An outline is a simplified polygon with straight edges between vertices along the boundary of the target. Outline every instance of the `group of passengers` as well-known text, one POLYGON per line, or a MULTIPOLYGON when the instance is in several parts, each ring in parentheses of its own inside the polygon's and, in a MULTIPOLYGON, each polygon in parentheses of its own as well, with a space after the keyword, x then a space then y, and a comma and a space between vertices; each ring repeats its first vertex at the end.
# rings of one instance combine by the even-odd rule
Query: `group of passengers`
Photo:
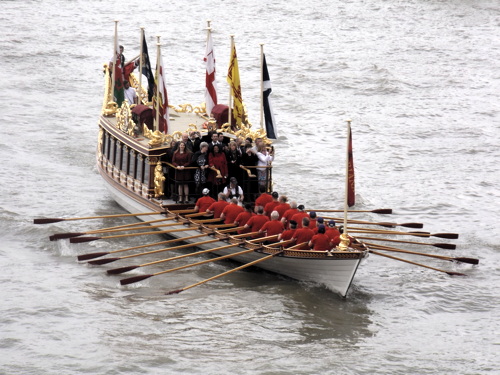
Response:
POLYGON ((293 240, 296 249, 304 250, 328 251, 339 245, 341 233, 333 220, 326 222, 313 211, 306 211, 304 205, 298 205, 293 201, 289 203, 287 197, 276 192, 271 194, 264 192, 255 200, 255 206, 248 202, 242 207, 240 198, 229 192, 219 193, 217 201, 209 195, 209 189, 205 188, 202 192, 203 196, 198 199, 195 206, 195 211, 210 214, 215 218, 219 218, 224 224, 234 224, 243 228, 238 231, 239 234, 252 233, 252 238, 257 238, 278 235, 277 241, 284 241, 293 240))
MULTIPOLYGON (((212 192, 212 198, 216 197, 218 193, 228 188, 228 182, 246 182, 246 191, 257 192, 257 186, 262 186, 266 191, 269 179, 267 168, 274 159, 274 147, 268 149, 261 138, 255 139, 255 145, 250 137, 242 140, 239 136, 227 143, 222 132, 209 132, 207 139, 202 139, 201 134, 195 131, 183 134, 181 141, 172 141, 164 160, 175 167, 175 174, 169 178, 169 184, 165 190, 172 194, 172 198, 178 197, 176 201, 188 203, 190 191, 198 195, 206 188, 212 192), (257 180, 253 180, 246 177, 247 172, 239 166, 253 167, 250 171, 252 175, 257 169, 257 180)), ((240 202, 243 202, 242 192, 240 202)), ((168 169, 164 169, 167 174, 168 169)))

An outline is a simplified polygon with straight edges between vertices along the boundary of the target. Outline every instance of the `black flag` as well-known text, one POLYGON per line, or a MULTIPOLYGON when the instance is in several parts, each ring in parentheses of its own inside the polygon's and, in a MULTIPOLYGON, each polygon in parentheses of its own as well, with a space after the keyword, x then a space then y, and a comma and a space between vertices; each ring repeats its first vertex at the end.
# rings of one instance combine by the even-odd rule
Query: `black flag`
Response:
POLYGON ((276 139, 278 135, 277 133, 276 124, 273 113, 272 108, 269 97, 272 91, 271 84, 268 71, 266 62, 265 55, 263 55, 263 104, 266 133, 269 139, 276 139))
POLYGON ((150 62, 147 45, 145 35, 143 37, 143 47, 142 45, 143 55, 142 63, 143 65, 142 70, 142 74, 147 77, 148 83, 148 100, 150 101, 152 100, 155 83, 155 81, 150 62))

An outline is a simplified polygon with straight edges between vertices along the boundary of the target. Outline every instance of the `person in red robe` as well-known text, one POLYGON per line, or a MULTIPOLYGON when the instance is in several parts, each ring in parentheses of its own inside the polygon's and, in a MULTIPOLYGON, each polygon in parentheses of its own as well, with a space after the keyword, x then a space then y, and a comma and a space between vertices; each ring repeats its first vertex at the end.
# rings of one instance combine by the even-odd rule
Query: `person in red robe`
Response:
POLYGON ((268 236, 278 235, 280 234, 284 231, 284 227, 283 223, 279 220, 279 213, 276 211, 272 211, 271 216, 271 220, 265 223, 259 231, 259 233, 260 233, 267 237, 268 236))
MULTIPOLYGON (((247 222, 244 227, 247 229, 249 228, 251 233, 252 232, 258 232, 262 227, 265 223, 269 221, 269 219, 266 215, 265 217, 263 209, 260 205, 256 208, 257 212, 257 215, 251 217, 247 222)), ((262 237, 262 234, 256 233, 258 234, 253 235, 253 238, 257 238, 262 237)))
MULTIPOLYGON (((228 174, 227 160, 225 154, 221 150, 221 146, 217 144, 213 146, 212 151, 209 155, 208 160, 209 167, 213 167, 219 170, 222 178, 217 178, 216 172, 212 170, 209 171, 208 177, 208 181, 211 182, 213 187, 220 185, 225 185, 228 174)), ((216 191, 220 190, 216 188, 216 191)))
POLYGON ((331 249, 332 245, 330 239, 325 233, 325 226, 322 224, 318 226, 318 234, 314 235, 309 242, 309 246, 312 250, 319 251, 326 251, 331 249))
MULTIPOLYGON (((250 203, 246 203, 245 206, 245 210, 239 214, 236 218, 234 222, 237 226, 241 227, 245 225, 251 217, 255 215, 252 210, 252 206, 250 203)), ((251 232, 249 228, 245 228, 238 231, 239 235, 240 234, 251 232)))
POLYGON ((224 208, 220 217, 220 218, 224 220, 224 224, 231 224, 235 221, 237 216, 241 213, 244 212, 244 208, 238 205, 239 201, 238 202, 238 198, 235 197, 231 199, 231 203, 224 208))
POLYGON ((304 244, 297 249, 304 250, 305 250, 309 249, 308 244, 314 235, 314 234, 313 230, 308 227, 309 223, 309 218, 305 216, 302 220, 302 227, 297 229, 295 233, 293 238, 295 239, 295 244, 304 244))
POLYGON ((210 207, 212 203, 217 202, 213 198, 209 196, 209 192, 210 192, 208 188, 204 188, 202 192, 203 196, 201 197, 197 200, 194 208, 195 212, 206 212, 206 210, 210 207))

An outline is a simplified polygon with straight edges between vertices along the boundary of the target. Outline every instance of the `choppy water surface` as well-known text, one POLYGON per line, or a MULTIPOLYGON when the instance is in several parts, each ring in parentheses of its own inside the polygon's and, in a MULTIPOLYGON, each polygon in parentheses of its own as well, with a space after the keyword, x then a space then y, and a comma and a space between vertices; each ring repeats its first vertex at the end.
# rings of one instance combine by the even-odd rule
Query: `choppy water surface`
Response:
MULTIPOLYGON (((2 1, 0 17, 0 98, 3 104, 0 149, 1 290, 0 309, 0 374, 123 374, 152 373, 371 374, 375 373, 464 374, 496 373, 500 367, 499 242, 499 177, 500 7, 497 1, 353 1, 222 2, 218 1, 150 2, 53 1, 2 1), (102 100, 102 64, 111 56, 113 19, 120 19, 121 42, 129 59, 138 54, 139 26, 144 26, 153 52, 155 35, 162 35, 170 101, 175 104, 203 102, 203 61, 206 19, 213 21, 220 98, 228 98, 224 75, 228 60, 229 34, 236 34, 243 93, 254 127, 259 125, 259 43, 264 43, 273 87, 273 102, 281 133, 274 173, 276 189, 313 208, 342 208, 345 137, 345 119, 352 118, 357 186, 357 209, 393 208, 396 214, 383 220, 426 223, 425 231, 461 233, 456 252, 410 245, 407 249, 447 255, 477 257, 481 263, 475 267, 419 257, 408 258, 438 268, 467 273, 468 278, 455 277, 373 255, 360 268, 348 298, 344 300, 318 286, 296 282, 256 270, 242 271, 174 296, 164 296, 165 291, 185 286, 229 269, 233 263, 215 264, 149 279, 136 287, 120 288, 116 278, 105 276, 102 268, 76 264, 75 255, 84 251, 107 251, 141 244, 141 239, 71 245, 67 241, 49 242, 48 234, 117 225, 126 221, 67 222, 35 227, 33 217, 92 216, 123 212, 111 199, 95 170, 96 123, 102 100)), ((359 215, 359 219, 382 220, 378 216, 359 215)))

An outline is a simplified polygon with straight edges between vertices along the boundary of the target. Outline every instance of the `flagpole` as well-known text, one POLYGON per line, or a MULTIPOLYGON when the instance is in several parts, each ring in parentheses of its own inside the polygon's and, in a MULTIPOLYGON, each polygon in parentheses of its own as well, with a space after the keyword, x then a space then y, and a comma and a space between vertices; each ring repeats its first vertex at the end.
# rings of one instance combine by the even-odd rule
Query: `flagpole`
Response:
POLYGON ((159 124, 160 104, 160 93, 159 82, 160 78, 159 75, 160 65, 161 47, 160 40, 160 36, 157 36, 157 56, 156 77, 156 110, 155 127, 155 131, 158 130, 159 132, 159 124))
POLYGON ((113 47, 114 51, 113 54, 114 58, 113 59, 112 80, 111 93, 112 93, 111 97, 113 102, 115 99, 114 94, 115 86, 115 82, 116 78, 115 73, 116 70, 115 65, 117 62, 118 41, 118 20, 115 20, 115 27, 114 40, 113 47))
MULTIPOLYGON (((207 47, 210 39, 211 31, 211 20, 207 20, 207 38, 206 43, 207 47)), ((207 106, 208 104, 206 98, 205 100, 205 107, 207 114, 209 118, 211 117, 211 113, 208 113, 207 106)), ((207 63, 209 62, 205 61, 206 64, 209 64, 207 63)), ((207 70, 206 73, 204 74, 207 74, 207 70)), ((207 87, 206 88, 207 90, 207 87)))
POLYGON ((265 128, 264 127, 264 94, 263 92, 264 88, 263 77, 264 79, 263 64, 263 59, 264 55, 263 48, 264 44, 262 42, 260 45, 260 50, 261 70, 261 75, 260 79, 261 83, 260 98, 260 121, 261 129, 265 128))
POLYGON ((349 180, 348 182, 349 170, 349 143, 351 128, 351 121, 350 118, 347 122, 347 130, 346 153, 346 164, 345 187, 344 211, 343 232, 340 237, 341 238, 341 242, 338 246, 339 249, 343 251, 347 251, 349 246, 350 242, 347 231, 347 225, 348 203, 348 188, 349 180))
MULTIPOLYGON (((229 106, 228 115, 228 122, 231 127, 232 125, 232 103, 231 105, 232 99, 232 88, 230 84, 229 87, 229 98, 228 102, 229 106)), ((230 66, 231 66, 233 50, 234 48, 234 36, 232 33, 230 36, 231 40, 230 47, 230 66)))
POLYGON ((138 104, 142 104, 142 79, 143 59, 143 49, 144 31, 144 27, 140 27, 141 32, 140 33, 140 50, 139 71, 139 88, 138 86, 139 97, 138 104))

